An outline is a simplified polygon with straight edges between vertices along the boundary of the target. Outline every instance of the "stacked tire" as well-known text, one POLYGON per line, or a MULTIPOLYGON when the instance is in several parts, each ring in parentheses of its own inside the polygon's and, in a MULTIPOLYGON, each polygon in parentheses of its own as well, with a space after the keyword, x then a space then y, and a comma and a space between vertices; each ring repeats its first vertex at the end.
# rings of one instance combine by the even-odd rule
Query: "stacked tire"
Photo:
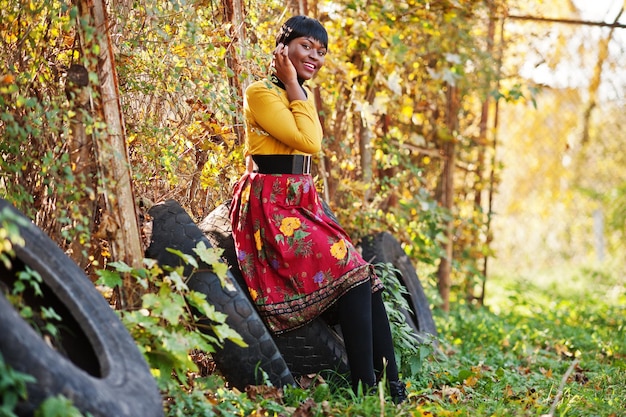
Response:
MULTIPOLYGON (((232 385, 241 389, 261 382, 259 370, 263 371, 276 387, 293 383, 304 375, 319 374, 329 378, 338 375, 347 376, 349 371, 345 349, 339 330, 320 317, 301 328, 275 336, 266 328, 256 311, 238 266, 229 215, 229 202, 219 205, 197 225, 174 199, 151 207, 149 211, 153 224, 153 234, 147 255, 165 265, 174 266, 181 264, 180 257, 168 252, 167 248, 176 249, 193 256, 193 249, 201 240, 206 246, 223 249, 223 260, 229 267, 228 278, 236 289, 231 292, 221 286, 219 279, 207 265, 200 266, 197 271, 186 270, 191 274, 187 285, 207 295, 207 300, 229 316, 227 324, 243 336, 249 347, 242 348, 230 343, 213 355, 219 370, 232 385)), ((398 241, 386 232, 364 240, 360 244, 366 259, 376 262, 390 262, 397 268, 399 281, 407 288, 410 309, 404 313, 418 340, 426 333, 435 335, 436 331, 429 306, 416 273, 398 241)))
MULTIPOLYGON (((183 266, 189 288, 205 294, 209 303, 214 305, 217 310, 227 315, 226 323, 240 334, 248 347, 242 347, 228 340, 212 356, 219 370, 231 385, 242 390, 248 385, 262 384, 265 373, 274 386, 294 385, 295 381, 278 348, 247 295, 229 271, 227 277, 230 282, 230 286, 222 286, 220 279, 213 271, 211 266, 200 262, 197 270, 192 270, 191 265, 185 265, 179 256, 166 249, 170 248, 195 257, 193 250, 201 241, 208 247, 213 246, 187 213, 175 200, 168 200, 151 208, 148 213, 152 218, 152 231, 151 242, 146 253, 147 257, 156 259, 160 265, 172 267, 183 266)), ((209 326, 201 326, 202 330, 209 326)))
POLYGON ((82 270, 42 231, 4 199, 0 199, 0 229, 18 231, 17 236, 9 236, 15 256, 10 259, 10 265, 0 262, 0 351, 6 364, 17 371, 31 375, 35 381, 27 384, 27 399, 18 403, 15 413, 19 416, 31 416, 44 400, 50 397, 62 395, 71 400, 76 408, 95 417, 110 417, 163 416, 163 405, 157 386, 141 353, 119 318, 82 270), (13 290, 16 281, 26 275, 41 277, 41 292, 25 291, 22 299, 33 309, 53 309, 61 318, 57 337, 50 338, 23 319, 7 297, 13 290))

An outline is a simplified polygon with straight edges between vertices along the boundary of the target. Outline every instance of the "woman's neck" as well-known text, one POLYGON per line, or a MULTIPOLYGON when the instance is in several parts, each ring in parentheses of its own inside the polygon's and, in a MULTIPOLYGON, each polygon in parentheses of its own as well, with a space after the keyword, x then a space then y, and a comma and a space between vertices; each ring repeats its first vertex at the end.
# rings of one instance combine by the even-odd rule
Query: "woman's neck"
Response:
MULTIPOLYGON (((276 75, 272 74, 270 77, 272 83, 283 89, 285 89, 285 85, 284 84, 276 75)), ((305 81, 305 80, 299 77, 298 78, 298 82, 300 85, 302 87, 305 81)))
MULTIPOLYGON (((286 91, 287 89, 284 83, 274 74, 273 73, 270 77, 270 78, 273 84, 286 91)), ((298 77, 298 82, 303 92, 305 97, 309 97, 306 90, 303 85, 303 84, 305 80, 298 77)))

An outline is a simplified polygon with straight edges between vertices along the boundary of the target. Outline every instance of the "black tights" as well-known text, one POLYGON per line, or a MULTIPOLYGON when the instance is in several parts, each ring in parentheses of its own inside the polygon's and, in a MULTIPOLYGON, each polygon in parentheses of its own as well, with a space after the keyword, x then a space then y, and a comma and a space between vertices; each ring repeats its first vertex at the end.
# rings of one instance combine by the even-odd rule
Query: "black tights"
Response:
POLYGON ((366 282, 355 287, 349 291, 338 300, 338 314, 351 372, 352 386, 355 392, 360 382, 365 390, 376 385, 376 379, 381 377, 382 371, 386 370, 387 381, 398 381, 398 372, 388 318, 380 291, 372 294, 370 283, 366 282))

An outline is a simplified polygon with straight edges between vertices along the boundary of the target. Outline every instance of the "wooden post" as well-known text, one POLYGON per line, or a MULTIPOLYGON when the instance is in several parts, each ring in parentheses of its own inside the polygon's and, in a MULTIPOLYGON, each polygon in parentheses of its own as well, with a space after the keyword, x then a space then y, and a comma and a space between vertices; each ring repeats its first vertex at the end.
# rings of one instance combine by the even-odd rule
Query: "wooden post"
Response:
MULTIPOLYGON (((101 0, 77 0, 82 25, 87 25, 80 27, 86 53, 86 62, 95 63, 98 79, 98 89, 99 95, 94 102, 94 109, 98 117, 106 123, 107 129, 106 134, 97 134, 96 149, 99 178, 103 188, 106 205, 106 210, 102 217, 99 234, 107 238, 113 260, 122 261, 133 267, 139 267, 143 258, 137 217, 131 179, 128 150, 126 145, 125 128, 119 95, 118 82, 114 61, 114 56, 108 29, 108 20, 105 2, 101 0), (87 26, 95 29, 95 35, 91 38, 86 30, 87 26), (94 50, 98 50, 98 56, 92 56, 94 50)), ((134 279, 126 277, 118 302, 118 307, 125 308, 140 305, 140 295, 136 290, 134 279)))

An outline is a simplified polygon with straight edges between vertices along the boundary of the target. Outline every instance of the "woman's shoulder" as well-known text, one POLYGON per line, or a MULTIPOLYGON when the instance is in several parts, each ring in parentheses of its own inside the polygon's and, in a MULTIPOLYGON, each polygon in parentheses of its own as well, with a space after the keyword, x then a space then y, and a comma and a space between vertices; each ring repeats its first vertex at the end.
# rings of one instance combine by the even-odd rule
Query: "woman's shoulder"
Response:
POLYGON ((270 79, 264 78, 265 79, 260 79, 251 83, 246 89, 246 94, 266 92, 270 91, 275 92, 277 95, 280 91, 279 87, 272 83, 270 79))

